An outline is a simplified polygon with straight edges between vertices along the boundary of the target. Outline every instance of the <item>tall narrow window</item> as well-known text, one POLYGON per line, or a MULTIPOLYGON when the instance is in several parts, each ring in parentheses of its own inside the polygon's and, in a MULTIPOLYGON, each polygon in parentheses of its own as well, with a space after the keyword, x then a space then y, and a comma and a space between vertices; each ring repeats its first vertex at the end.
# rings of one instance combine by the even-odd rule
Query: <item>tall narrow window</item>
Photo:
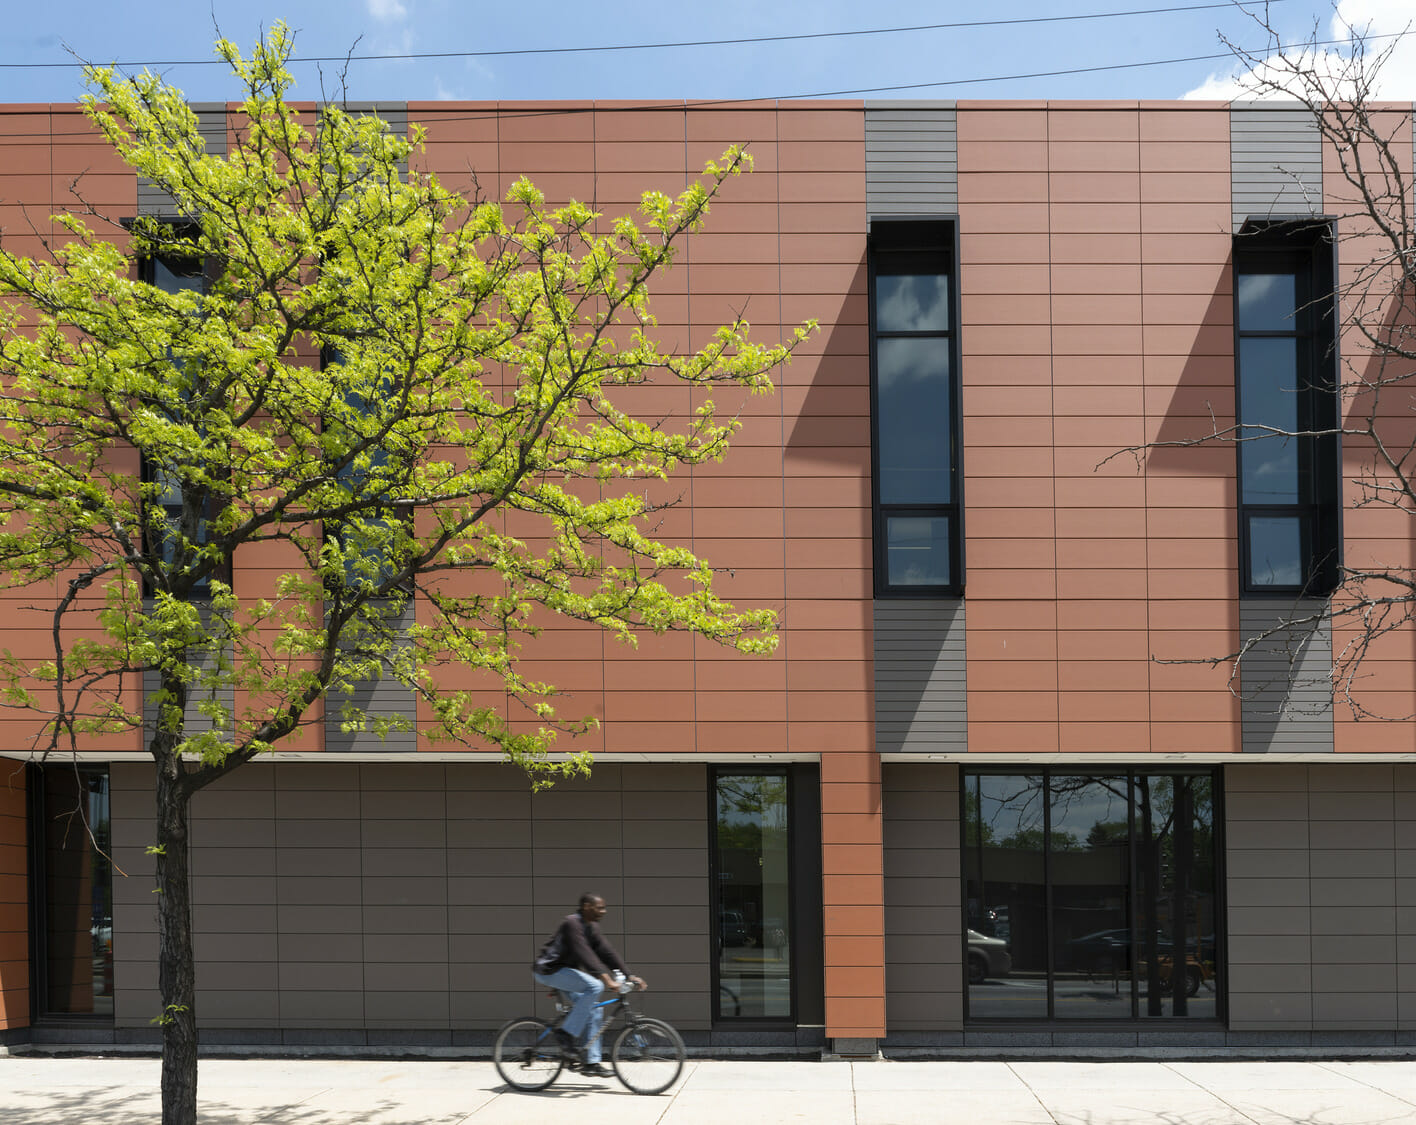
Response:
MULTIPOLYGON (((148 534, 158 540, 154 545, 168 564, 175 562, 182 535, 182 523, 184 516, 184 498, 181 476, 176 465, 145 456, 142 467, 144 481, 160 486, 160 505, 165 516, 162 527, 148 529, 148 534)), ((204 259, 173 254, 144 258, 140 263, 140 279, 167 293, 204 292, 210 279, 204 259)), ((206 541, 208 524, 213 514, 218 499, 209 492, 202 499, 196 527, 187 529, 192 535, 191 541, 199 544, 206 541)), ((193 592, 201 598, 210 594, 210 577, 199 580, 193 592)), ((181 388, 183 400, 193 398, 199 389, 195 385, 181 388)))
POLYGON ((954 227, 950 221, 878 222, 872 229, 870 242, 876 593, 916 595, 961 593, 963 586, 959 492, 960 472, 958 412, 954 227))
MULTIPOLYGON (((338 544, 343 560, 343 581, 346 589, 363 593, 383 588, 402 569, 404 556, 399 549, 400 529, 406 529, 407 521, 395 513, 392 504, 379 503, 343 520, 328 520, 324 528, 327 539, 338 544)), ((340 456, 358 448, 366 442, 365 433, 381 424, 380 399, 392 394, 392 379, 385 379, 382 386, 370 391, 350 387, 343 395, 344 409, 323 420, 325 433, 333 435, 332 447, 340 456)), ((407 474, 407 467, 382 444, 376 444, 353 457, 336 471, 336 479, 351 501, 389 493, 407 474)), ((325 347, 320 360, 326 369, 344 363, 344 358, 337 348, 325 347)))
POLYGON ((35 770, 32 801, 35 902, 40 934, 35 949, 36 1006, 41 1017, 113 1016, 114 996, 109 809, 109 776, 107 766, 48 765, 35 770))
POLYGON ((1243 590, 1250 594, 1327 594, 1336 587, 1339 556, 1338 416, 1333 317, 1331 231, 1327 225, 1289 224, 1248 229, 1237 239, 1235 251, 1235 300, 1241 569, 1243 590))
POLYGON ((723 771, 715 777, 717 924, 716 940, 719 1018, 750 1017, 789 1020, 793 1015, 790 853, 790 786, 787 772, 740 773, 723 771))

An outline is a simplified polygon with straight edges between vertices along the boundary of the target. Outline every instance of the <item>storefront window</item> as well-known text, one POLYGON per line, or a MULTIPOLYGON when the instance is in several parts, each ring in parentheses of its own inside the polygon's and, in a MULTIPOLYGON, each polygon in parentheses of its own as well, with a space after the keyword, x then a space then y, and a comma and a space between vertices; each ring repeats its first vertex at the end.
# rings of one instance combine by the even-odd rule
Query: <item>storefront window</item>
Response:
POLYGON ((1217 1018, 1219 1013, 1213 775, 1206 773, 1157 773, 1142 771, 1085 774, 1048 771, 1040 774, 966 774, 964 789, 964 848, 967 930, 964 954, 968 977, 968 1010, 971 1018, 1123 1019, 1157 1017, 1217 1018))
POLYGON ((790 1018, 792 1014, 790 880, 788 816, 788 776, 784 773, 721 773, 715 778, 716 842, 718 1017, 790 1018))

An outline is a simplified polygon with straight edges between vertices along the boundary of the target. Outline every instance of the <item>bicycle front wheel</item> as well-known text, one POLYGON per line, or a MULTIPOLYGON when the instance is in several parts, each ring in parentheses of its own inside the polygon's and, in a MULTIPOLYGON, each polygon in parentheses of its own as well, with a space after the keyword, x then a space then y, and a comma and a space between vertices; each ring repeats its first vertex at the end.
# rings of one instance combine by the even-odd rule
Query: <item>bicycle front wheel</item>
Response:
POLYGON ((546 1089, 559 1075, 564 1063, 558 1041, 548 1023, 536 1017, 525 1017, 508 1022, 498 1032, 494 1041, 493 1057, 497 1071, 504 1081, 518 1090, 531 1091, 546 1089))
POLYGON ((667 1023, 646 1017, 624 1028, 613 1043, 611 1061, 618 1077, 626 1087, 637 1094, 650 1095, 658 1094, 669 1088, 678 1078, 683 1066, 686 1050, 679 1033, 667 1023))

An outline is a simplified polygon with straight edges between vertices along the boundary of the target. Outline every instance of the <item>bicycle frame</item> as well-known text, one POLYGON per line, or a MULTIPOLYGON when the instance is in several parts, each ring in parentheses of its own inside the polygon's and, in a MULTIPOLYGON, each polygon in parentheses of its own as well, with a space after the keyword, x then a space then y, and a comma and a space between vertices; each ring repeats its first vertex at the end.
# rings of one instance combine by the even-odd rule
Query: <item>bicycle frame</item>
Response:
MULTIPOLYGON (((681 1035, 667 1022, 636 1013, 628 998, 633 988, 607 998, 595 1000, 592 1007, 601 1014, 601 1027, 586 1043, 608 1042, 611 1065, 620 1082, 635 1094, 660 1094, 680 1076, 686 1052, 681 1035)), ((564 1067, 574 1071, 586 1069, 581 1052, 566 1050, 559 1041, 565 1018, 573 1006, 568 995, 551 990, 559 1014, 552 1021, 533 1015, 509 1021, 497 1032, 493 1055, 498 1072, 511 1087, 526 1091, 542 1090, 549 1086, 564 1067)), ((596 1077, 606 1073, 598 1069, 596 1077)))
MULTIPOLYGON (((597 1001, 594 1007, 599 1010, 614 1005, 620 1006, 614 1011, 606 1013, 595 1036, 583 1043, 582 1048, 588 1048, 591 1042, 602 1040, 606 1033, 620 1016, 622 1012, 627 1013, 626 1022, 632 1023, 636 1014, 628 1002, 628 997, 632 993, 620 993, 608 999, 597 1001)), ((550 1026, 551 1031, 561 1027, 572 1006, 569 995, 562 991, 553 989, 548 994, 553 998, 559 1015, 550 1026)))

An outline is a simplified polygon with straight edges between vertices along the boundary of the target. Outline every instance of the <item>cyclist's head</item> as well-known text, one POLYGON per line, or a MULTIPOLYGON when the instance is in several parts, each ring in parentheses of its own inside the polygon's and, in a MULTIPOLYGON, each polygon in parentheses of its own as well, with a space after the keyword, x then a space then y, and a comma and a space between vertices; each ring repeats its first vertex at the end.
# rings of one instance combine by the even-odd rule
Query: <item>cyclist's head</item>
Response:
POLYGON ((604 900, 601 896, 590 892, 581 894, 578 909, 579 913, 589 921, 596 921, 606 913, 606 908, 604 900))

